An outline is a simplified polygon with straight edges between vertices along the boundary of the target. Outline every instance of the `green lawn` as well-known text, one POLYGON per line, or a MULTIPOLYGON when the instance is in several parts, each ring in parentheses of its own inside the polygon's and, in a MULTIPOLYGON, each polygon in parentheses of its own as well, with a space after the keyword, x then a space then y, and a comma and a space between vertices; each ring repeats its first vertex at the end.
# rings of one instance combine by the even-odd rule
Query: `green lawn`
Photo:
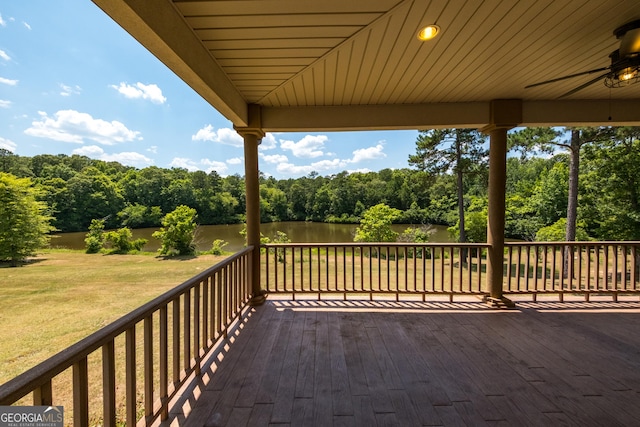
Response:
POLYGON ((141 255, 118 255, 86 254, 80 251, 51 250, 43 253, 21 267, 0 266, 0 384, 8 380, 152 299, 220 261, 226 257, 208 255, 178 259, 164 259, 151 254, 141 255))

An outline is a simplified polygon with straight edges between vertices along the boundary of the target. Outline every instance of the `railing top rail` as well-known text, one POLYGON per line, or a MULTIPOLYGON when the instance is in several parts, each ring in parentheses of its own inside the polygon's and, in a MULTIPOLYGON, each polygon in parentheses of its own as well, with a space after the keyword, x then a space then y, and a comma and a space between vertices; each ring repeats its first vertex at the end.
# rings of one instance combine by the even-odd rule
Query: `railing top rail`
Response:
POLYGON ((269 243, 259 245, 262 247, 280 247, 284 248, 289 247, 379 247, 383 246, 398 247, 477 247, 486 248, 490 246, 488 243, 463 243, 421 242, 337 242, 319 242, 317 243, 269 243))
POLYGON ((165 305, 182 295, 185 291, 190 289, 217 271, 229 265, 253 250, 253 246, 249 246, 211 267, 120 318, 109 324, 83 339, 70 346, 0 386, 0 405, 6 405, 11 404, 49 380, 127 330, 165 305))
POLYGON ((629 246, 633 246, 640 245, 640 241, 555 241, 553 242, 505 242, 505 246, 593 246, 606 245, 629 246))

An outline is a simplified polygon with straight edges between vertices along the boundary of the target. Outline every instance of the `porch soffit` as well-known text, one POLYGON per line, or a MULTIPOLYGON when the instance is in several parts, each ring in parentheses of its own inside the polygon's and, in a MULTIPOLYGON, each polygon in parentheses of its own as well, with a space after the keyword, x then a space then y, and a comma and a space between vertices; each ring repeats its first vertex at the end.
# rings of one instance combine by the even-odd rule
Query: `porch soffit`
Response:
POLYGON ((236 126, 248 126, 248 104, 260 105, 264 129, 270 131, 400 129, 436 127, 481 127, 489 122, 489 101, 496 99, 523 99, 523 125, 640 124, 640 84, 611 90, 599 82, 563 100, 557 97, 594 77, 588 75, 529 89, 525 85, 609 65, 609 55, 620 45, 612 30, 640 17, 640 3, 636 0, 540 0, 534 1, 486 0, 481 2, 462 0, 372 0, 347 2, 343 0, 308 1, 288 0, 92 0, 236 126), (422 25, 435 23, 442 29, 440 36, 429 42, 419 42, 415 34, 422 25))

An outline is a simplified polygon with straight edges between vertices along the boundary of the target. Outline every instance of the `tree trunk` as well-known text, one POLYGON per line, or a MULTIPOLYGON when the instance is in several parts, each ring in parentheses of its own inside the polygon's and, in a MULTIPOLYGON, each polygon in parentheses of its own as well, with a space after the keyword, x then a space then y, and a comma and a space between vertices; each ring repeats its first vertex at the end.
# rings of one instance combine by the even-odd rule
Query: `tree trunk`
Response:
MULTIPOLYGON (((565 241, 575 241, 576 236, 577 216, 579 167, 580 159, 581 136, 579 130, 574 129, 571 131, 570 152, 568 201, 566 223, 566 228, 565 241)), ((570 273, 573 277, 573 249, 568 246, 565 249, 565 258, 563 276, 568 278, 570 273)))

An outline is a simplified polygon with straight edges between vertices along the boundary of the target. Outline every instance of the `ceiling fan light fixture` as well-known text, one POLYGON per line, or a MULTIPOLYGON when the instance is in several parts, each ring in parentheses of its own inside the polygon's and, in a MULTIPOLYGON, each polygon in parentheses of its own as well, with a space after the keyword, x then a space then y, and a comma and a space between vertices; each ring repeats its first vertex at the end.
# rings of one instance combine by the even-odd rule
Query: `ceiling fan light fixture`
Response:
POLYGON ((638 74, 638 70, 629 67, 629 68, 622 70, 622 71, 618 76, 620 80, 625 81, 631 80, 633 78, 638 74))
POLYGON ((605 78, 604 82, 605 86, 610 88, 614 88, 626 86, 640 82, 640 65, 627 67, 611 73, 605 78))
POLYGON ((436 37, 439 33, 440 32, 440 28, 436 25, 432 24, 433 25, 429 25, 422 28, 418 31, 417 36, 418 40, 422 41, 426 41, 431 40, 436 37))

